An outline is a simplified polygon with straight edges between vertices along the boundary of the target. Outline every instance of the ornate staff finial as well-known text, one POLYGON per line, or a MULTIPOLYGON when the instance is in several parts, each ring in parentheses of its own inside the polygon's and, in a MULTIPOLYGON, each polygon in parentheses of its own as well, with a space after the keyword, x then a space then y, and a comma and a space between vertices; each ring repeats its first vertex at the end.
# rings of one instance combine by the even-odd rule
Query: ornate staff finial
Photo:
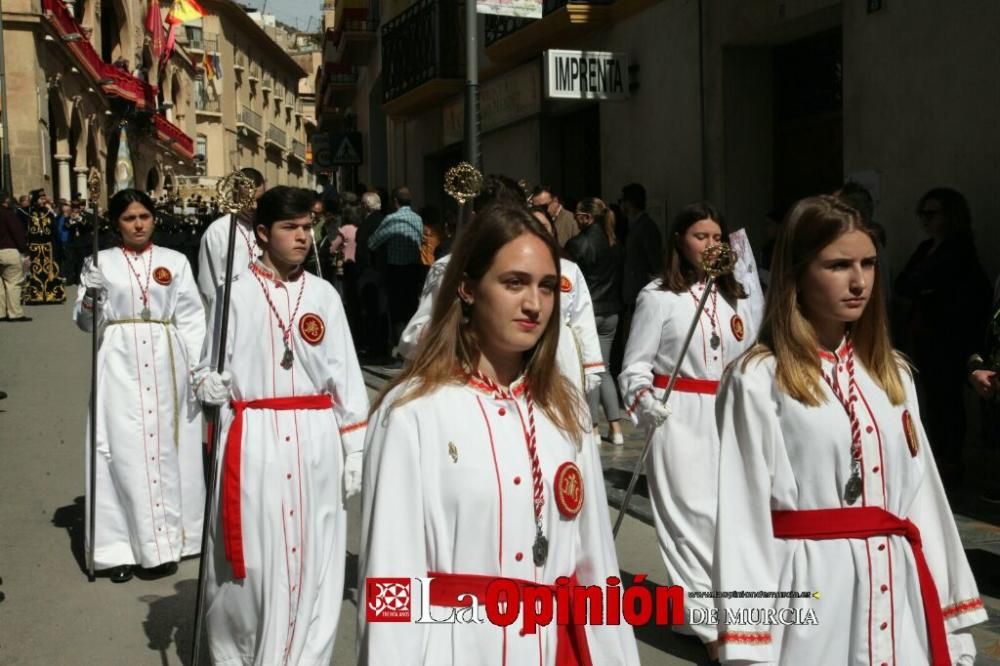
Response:
POLYGON ((102 182, 99 169, 96 167, 92 167, 89 172, 87 183, 88 199, 92 204, 96 204, 100 197, 102 182))
POLYGON ((239 213, 251 207, 255 199, 255 187, 253 181, 238 170, 236 170, 218 181, 217 190, 219 199, 218 203, 221 210, 232 213, 239 213))
POLYGON ((736 262, 736 255, 729 244, 725 243, 719 243, 708 247, 702 252, 701 259, 701 267, 708 276, 714 278, 730 273, 734 270, 736 262))
POLYGON ((444 189, 447 194, 452 197, 462 206, 468 201, 476 197, 483 188, 483 176, 475 167, 466 162, 462 162, 447 170, 444 180, 444 189))

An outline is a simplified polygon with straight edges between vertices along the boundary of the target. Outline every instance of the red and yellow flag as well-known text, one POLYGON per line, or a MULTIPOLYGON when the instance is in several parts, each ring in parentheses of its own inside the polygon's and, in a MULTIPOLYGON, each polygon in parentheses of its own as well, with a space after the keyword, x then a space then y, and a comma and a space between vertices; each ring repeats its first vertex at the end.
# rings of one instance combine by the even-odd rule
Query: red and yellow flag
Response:
POLYGON ((171 9, 166 18, 167 23, 173 25, 178 25, 199 19, 206 15, 207 13, 196 0, 174 0, 171 9))

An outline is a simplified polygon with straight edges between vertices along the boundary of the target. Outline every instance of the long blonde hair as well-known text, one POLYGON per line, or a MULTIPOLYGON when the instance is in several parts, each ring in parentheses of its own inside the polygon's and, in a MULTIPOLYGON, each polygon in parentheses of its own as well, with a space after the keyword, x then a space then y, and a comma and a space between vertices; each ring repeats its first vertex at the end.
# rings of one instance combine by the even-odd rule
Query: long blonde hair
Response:
MULTIPOLYGON (((857 230, 873 236, 856 210, 832 196, 823 195, 801 199, 790 210, 776 240, 764 317, 757 343, 743 358, 743 369, 753 359, 773 355, 776 359, 776 382, 782 390, 803 404, 817 406, 825 401, 821 383, 821 365, 818 353, 819 343, 814 327, 803 313, 798 291, 802 278, 816 256, 828 245, 845 233, 857 230)), ((857 358, 895 406, 906 399, 899 368, 906 363, 893 349, 889 338, 887 315, 881 288, 881 278, 877 265, 871 296, 860 318, 848 327, 857 358)))
MULTIPOLYGON (((551 255, 558 278, 560 271, 558 248, 553 238, 529 212, 520 207, 493 206, 478 213, 475 222, 467 227, 456 241, 433 308, 431 320, 424 330, 414 360, 383 389, 373 402, 372 413, 379 407, 387 394, 397 386, 409 384, 407 391, 395 400, 393 406, 401 405, 431 392, 439 386, 464 382, 465 372, 478 367, 481 352, 476 334, 471 326, 463 324, 463 303, 457 294, 462 279, 478 281, 486 274, 500 248, 524 234, 532 234, 544 242, 551 255)), ((579 445, 582 439, 585 410, 577 392, 559 370, 556 360, 556 351, 560 333, 559 289, 554 291, 553 310, 545 329, 535 347, 525 353, 525 376, 535 403, 555 425, 579 445)))

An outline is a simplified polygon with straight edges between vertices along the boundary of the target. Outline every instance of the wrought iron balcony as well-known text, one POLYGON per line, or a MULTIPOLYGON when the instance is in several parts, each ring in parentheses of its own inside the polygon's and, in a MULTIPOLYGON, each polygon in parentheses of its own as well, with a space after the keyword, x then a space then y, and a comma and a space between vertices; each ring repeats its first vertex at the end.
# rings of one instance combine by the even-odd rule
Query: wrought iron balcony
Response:
POLYGON ((204 113, 221 114, 221 102, 220 98, 210 99, 203 93, 199 96, 196 92, 195 101, 195 108, 197 113, 204 113))
POLYGON ((287 137, 286 132, 275 125, 271 124, 268 129, 266 140, 266 142, 275 146, 283 150, 285 150, 287 146, 287 137))
POLYGON ((258 137, 262 135, 262 118, 260 114, 254 111, 245 105, 243 105, 237 124, 253 133, 258 137))
POLYGON ((204 34, 203 36, 189 39, 187 45, 188 50, 202 52, 217 53, 219 49, 219 40, 217 35, 211 34, 204 34))
POLYGON ((241 71, 245 69, 247 62, 247 55, 237 50, 235 53, 234 64, 234 70, 241 71))
MULTIPOLYGON (((399 15, 384 24, 381 30, 382 40, 382 73, 384 85, 384 101, 388 108, 391 102, 431 82, 456 81, 460 90, 464 55, 464 27, 458 0, 417 0, 399 15)), ((415 100, 423 104, 428 100, 415 100)), ((449 89, 448 95, 455 94, 449 89)))
POLYGON ((304 163, 306 159, 306 148, 305 144, 296 139, 292 139, 292 148, 290 156, 295 158, 304 163))

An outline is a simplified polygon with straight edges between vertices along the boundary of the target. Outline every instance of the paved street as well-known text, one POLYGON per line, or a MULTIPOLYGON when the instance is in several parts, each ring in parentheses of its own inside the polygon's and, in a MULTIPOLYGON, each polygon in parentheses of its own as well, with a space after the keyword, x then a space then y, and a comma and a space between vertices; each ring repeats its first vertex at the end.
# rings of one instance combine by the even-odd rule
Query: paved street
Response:
MULTIPOLYGON (((0 604, 0 664, 186 664, 197 573, 197 560, 184 561, 177 576, 156 581, 135 580, 118 586, 103 579, 89 585, 82 570, 82 499, 84 478, 83 439, 89 381, 89 337, 76 329, 71 320, 71 304, 26 308, 35 321, 27 324, 0 324, 0 386, 10 397, 0 403, 0 444, 3 456, 0 471, 0 573, 5 600, 0 604)), ((990 610, 990 625, 975 631, 983 665, 1000 665, 1000 530, 991 523, 960 516, 963 539, 990 610)), ((633 517, 626 519, 618 545, 621 566, 627 573, 648 572, 653 582, 663 583, 663 570, 648 521, 648 502, 641 497, 633 517)), ((638 630, 643 664, 660 665, 703 663, 701 646, 663 630, 638 630)), ((632 431, 625 450, 607 451, 605 463, 611 501, 618 501, 641 443, 632 431)), ((349 599, 343 608, 334 665, 353 664, 355 606, 349 599)), ((355 575, 360 510, 356 498, 350 505, 348 581, 355 575)), ((374 385, 380 376, 377 370, 366 373, 374 385)))

